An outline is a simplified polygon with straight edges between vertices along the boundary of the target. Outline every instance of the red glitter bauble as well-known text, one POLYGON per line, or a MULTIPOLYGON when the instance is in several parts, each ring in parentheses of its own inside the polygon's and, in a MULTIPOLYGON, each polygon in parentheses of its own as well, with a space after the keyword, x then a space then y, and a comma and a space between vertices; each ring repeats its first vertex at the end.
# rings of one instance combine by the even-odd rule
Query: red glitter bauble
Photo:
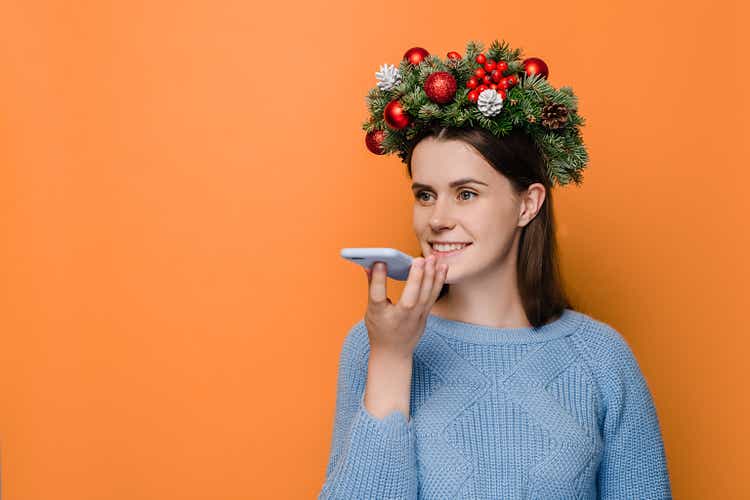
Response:
POLYGON ((453 60, 458 60, 462 59, 461 55, 457 52, 453 51, 447 53, 447 58, 453 60))
POLYGON ((533 57, 525 59, 522 63, 525 72, 528 77, 534 74, 541 74, 545 79, 548 78, 548 68, 545 62, 538 58, 533 57))
POLYGON ((397 130, 401 130, 410 124, 410 120, 401 103, 397 100, 393 100, 387 104, 384 110, 384 119, 389 126, 397 130))
POLYGON ((414 66, 416 66, 422 62, 430 53, 425 49, 420 47, 413 47, 405 52, 403 59, 407 61, 414 66))
POLYGON ((381 130, 374 130, 367 133, 365 138, 365 142, 368 149, 373 153, 379 155, 385 154, 385 152, 382 148, 382 144, 385 137, 385 131, 381 130))
POLYGON ((434 72, 427 77, 423 86, 425 92, 430 100, 436 103, 443 104, 450 102, 455 95, 457 87, 457 83, 454 77, 449 72, 434 72))

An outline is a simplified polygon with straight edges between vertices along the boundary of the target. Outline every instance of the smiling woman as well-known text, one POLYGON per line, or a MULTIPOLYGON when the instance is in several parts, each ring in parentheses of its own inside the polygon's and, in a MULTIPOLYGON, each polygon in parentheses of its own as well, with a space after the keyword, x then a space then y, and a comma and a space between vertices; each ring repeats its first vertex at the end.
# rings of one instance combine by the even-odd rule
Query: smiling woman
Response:
POLYGON ((439 258, 450 258, 450 272, 433 309, 439 315, 459 317, 460 304, 478 296, 488 298, 501 297, 495 308, 503 317, 522 325, 541 326, 561 315, 565 308, 574 309, 565 292, 558 262, 551 187, 541 154, 532 138, 520 129, 499 138, 480 128, 454 128, 431 125, 411 142, 406 162, 415 197, 413 225, 424 256, 434 254, 439 258), (453 242, 472 243, 470 247, 447 252, 441 247, 435 248, 434 242, 453 242))
MULTIPOLYGON (((406 286, 397 304, 387 297, 385 268, 368 270, 368 303, 364 318, 352 327, 341 348, 332 444, 320 499, 380 498, 414 500, 464 498, 620 500, 671 498, 671 488, 659 421, 648 384, 625 338, 611 326, 573 309, 563 287, 557 254, 551 185, 579 184, 587 156, 576 127, 582 123, 570 88, 556 90, 529 72, 511 89, 504 66, 522 67, 517 55, 504 45, 495 43, 487 55, 470 43, 465 58, 451 52, 449 63, 425 56, 425 50, 417 47, 408 51, 398 71, 387 66, 380 71, 379 88, 368 95, 372 117, 365 125, 367 147, 375 154, 397 152, 407 166, 413 192, 413 229, 423 253, 412 264, 406 286), (507 84, 471 95, 472 78, 486 69, 507 84), (443 100, 444 92, 457 95, 453 102, 443 100)), ((544 67, 534 58, 533 70, 544 67)))
MULTIPOLYGON (((350 330, 341 352, 334 436, 321 498, 389 498, 410 499, 477 498, 575 498, 588 499, 672 498, 659 420, 647 382, 627 342, 614 328, 573 309, 564 291, 558 267, 550 183, 541 154, 530 137, 518 129, 501 139, 479 129, 448 128, 436 125, 428 128, 408 146, 407 166, 414 194, 413 227, 424 254, 448 265, 448 272, 436 297, 416 330, 393 324, 391 318, 415 308, 369 302, 367 316, 350 330), (412 352, 389 354, 377 346, 387 334, 415 345, 412 352)), ((378 273, 372 280, 383 297, 385 276, 378 273)))

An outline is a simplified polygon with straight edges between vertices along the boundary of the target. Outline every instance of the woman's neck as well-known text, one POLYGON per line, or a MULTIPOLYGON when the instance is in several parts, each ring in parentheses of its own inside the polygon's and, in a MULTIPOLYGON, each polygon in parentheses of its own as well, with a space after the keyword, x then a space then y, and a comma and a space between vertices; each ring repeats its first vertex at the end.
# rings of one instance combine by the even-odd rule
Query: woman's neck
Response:
POLYGON ((532 326, 528 320, 524 310, 522 304, 518 303, 506 311, 492 310, 474 310, 464 307, 457 307, 450 302, 448 294, 431 306, 430 314, 446 319, 493 327, 504 328, 519 328, 532 326))

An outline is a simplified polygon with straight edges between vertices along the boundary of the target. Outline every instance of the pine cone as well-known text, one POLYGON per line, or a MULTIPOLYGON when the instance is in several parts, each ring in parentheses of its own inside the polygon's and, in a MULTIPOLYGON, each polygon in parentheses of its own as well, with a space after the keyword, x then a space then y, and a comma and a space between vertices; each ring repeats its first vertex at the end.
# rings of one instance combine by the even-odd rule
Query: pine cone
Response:
POLYGON ((541 112, 542 124, 549 129, 558 129, 565 125, 568 119, 568 111, 564 104, 556 103, 551 103, 546 105, 545 105, 541 112))
POLYGON ((401 83, 402 78, 398 68, 391 64, 383 64, 375 74, 377 79, 377 86, 383 91, 389 91, 401 83))
POLYGON ((499 114, 503 106, 503 100, 500 94, 498 94, 494 89, 486 89, 479 94, 477 105, 482 114, 487 117, 491 117, 499 114))

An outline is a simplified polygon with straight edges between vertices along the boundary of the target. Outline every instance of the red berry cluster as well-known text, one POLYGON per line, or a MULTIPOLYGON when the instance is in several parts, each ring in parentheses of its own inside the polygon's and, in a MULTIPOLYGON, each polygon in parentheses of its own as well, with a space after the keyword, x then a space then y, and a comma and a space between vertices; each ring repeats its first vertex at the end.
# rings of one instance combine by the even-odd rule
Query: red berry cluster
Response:
POLYGON ((466 83, 466 87, 472 89, 468 94, 467 98, 471 103, 476 103, 481 92, 487 89, 492 89, 497 91, 504 100, 506 97, 506 91, 518 83, 518 76, 513 74, 504 77, 503 72, 508 69, 508 65, 506 61, 496 61, 489 59, 482 52, 476 56, 475 61, 480 65, 474 70, 474 75, 466 83))

